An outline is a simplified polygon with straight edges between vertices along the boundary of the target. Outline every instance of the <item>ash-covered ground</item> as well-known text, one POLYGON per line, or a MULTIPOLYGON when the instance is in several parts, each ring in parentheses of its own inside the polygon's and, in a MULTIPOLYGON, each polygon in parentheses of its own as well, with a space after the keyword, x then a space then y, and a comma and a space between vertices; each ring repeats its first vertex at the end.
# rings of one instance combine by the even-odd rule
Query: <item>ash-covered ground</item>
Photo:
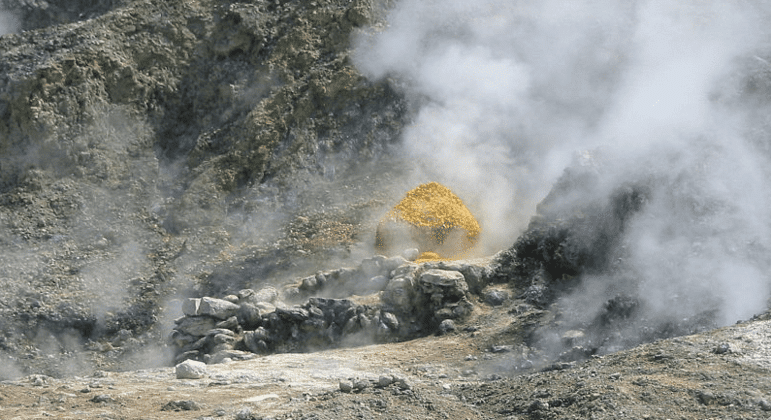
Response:
POLYGON ((615 5, 586 2, 443 2, 352 0, 218 2, 214 1, 35 2, 0 0, 0 380, 0 417, 62 416, 66 418, 382 418, 765 418, 769 410, 767 321, 771 232, 769 213, 771 35, 765 26, 771 7, 762 3, 640 1, 615 5), (426 182, 440 182, 459 196, 482 227, 478 243, 466 260, 417 262, 413 251, 378 257, 374 236, 379 222, 407 191, 426 182), (173 365, 187 360, 210 363, 197 379, 176 378, 173 365))

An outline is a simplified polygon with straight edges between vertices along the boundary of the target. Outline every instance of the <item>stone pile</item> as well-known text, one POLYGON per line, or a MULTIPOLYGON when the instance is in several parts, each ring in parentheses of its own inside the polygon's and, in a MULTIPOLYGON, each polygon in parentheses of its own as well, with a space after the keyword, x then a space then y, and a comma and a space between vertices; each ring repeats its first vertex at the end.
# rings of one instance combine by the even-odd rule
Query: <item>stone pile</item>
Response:
POLYGON ((474 309, 469 297, 470 292, 477 292, 485 285, 486 267, 466 263, 442 261, 417 264, 400 257, 376 256, 365 260, 357 267, 336 269, 300 279, 280 289, 268 286, 258 290, 246 289, 222 298, 207 297, 186 299, 182 305, 184 316, 176 320, 171 339, 177 350, 176 362, 195 360, 210 363, 253 357, 254 353, 260 354, 307 351, 333 347, 400 340, 436 333, 446 333, 447 320, 461 321, 474 309))

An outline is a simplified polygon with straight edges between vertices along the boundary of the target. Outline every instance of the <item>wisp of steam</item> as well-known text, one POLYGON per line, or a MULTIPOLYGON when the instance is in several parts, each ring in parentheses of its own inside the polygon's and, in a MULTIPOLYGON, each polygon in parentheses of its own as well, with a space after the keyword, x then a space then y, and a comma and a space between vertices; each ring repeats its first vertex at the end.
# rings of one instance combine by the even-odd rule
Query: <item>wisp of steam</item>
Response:
POLYGON ((11 12, 0 9, 0 36, 10 33, 16 32, 18 28, 18 23, 16 18, 11 12))
POLYGON ((625 276, 586 278, 582 287, 563 300, 566 307, 583 308, 583 322, 596 316, 605 301, 618 291, 632 293, 643 303, 643 319, 684 319, 710 309, 717 323, 728 324, 766 310, 769 293, 769 167, 769 105, 750 80, 770 77, 768 20, 771 3, 742 1, 643 1, 621 2, 573 1, 444 1, 402 0, 388 14, 385 25, 364 32, 356 39, 357 65, 368 77, 396 79, 419 108, 410 127, 404 133, 404 152, 421 165, 417 172, 450 186, 479 215, 487 252, 508 247, 526 226, 537 205, 577 153, 601 151, 605 163, 599 194, 606 196, 623 184, 645 182, 649 190, 645 206, 627 224, 621 244, 625 247, 625 276))

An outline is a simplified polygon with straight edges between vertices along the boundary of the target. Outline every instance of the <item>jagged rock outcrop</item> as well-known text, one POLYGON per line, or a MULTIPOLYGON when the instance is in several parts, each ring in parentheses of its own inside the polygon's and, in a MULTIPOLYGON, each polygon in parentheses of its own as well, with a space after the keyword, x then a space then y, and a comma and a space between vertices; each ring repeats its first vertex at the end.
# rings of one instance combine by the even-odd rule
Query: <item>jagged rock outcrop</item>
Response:
POLYGON ((357 267, 333 270, 306 277, 288 285, 279 293, 272 287, 259 290, 246 289, 220 299, 208 297, 187 299, 181 304, 185 316, 176 320, 171 339, 176 349, 176 362, 193 359, 214 363, 231 358, 233 350, 260 354, 302 351, 368 343, 398 341, 436 333, 450 333, 456 328, 452 322, 465 320, 474 308, 467 279, 477 290, 485 285, 487 265, 480 263, 445 262, 411 263, 399 257, 376 256, 365 260, 357 267))

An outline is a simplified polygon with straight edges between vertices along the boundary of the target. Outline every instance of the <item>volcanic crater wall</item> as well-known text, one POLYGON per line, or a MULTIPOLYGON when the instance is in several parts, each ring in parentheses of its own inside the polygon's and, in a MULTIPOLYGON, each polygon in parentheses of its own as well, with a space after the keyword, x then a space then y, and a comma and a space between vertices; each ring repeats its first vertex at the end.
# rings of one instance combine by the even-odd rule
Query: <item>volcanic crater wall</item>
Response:
MULTIPOLYGON (((386 82, 369 82, 350 62, 350 39, 355 30, 374 22, 380 13, 370 1, 256 2, 78 2, 46 7, 42 3, 3 1, 2 6, 15 20, 14 32, 0 37, 0 240, 4 338, 1 351, 11 367, 0 376, 13 376, 28 369, 61 374, 128 359, 124 355, 163 344, 179 297, 253 286, 288 273, 297 273, 331 258, 347 259, 371 212, 382 204, 376 193, 363 200, 357 189, 379 189, 378 180, 353 182, 361 171, 386 158, 410 112, 408 102, 386 82), (97 349, 91 360, 79 355, 84 348, 97 349), (345 189, 351 194, 329 194, 330 189, 345 189)), ((163 348, 154 349, 153 358, 164 364, 163 348)))

